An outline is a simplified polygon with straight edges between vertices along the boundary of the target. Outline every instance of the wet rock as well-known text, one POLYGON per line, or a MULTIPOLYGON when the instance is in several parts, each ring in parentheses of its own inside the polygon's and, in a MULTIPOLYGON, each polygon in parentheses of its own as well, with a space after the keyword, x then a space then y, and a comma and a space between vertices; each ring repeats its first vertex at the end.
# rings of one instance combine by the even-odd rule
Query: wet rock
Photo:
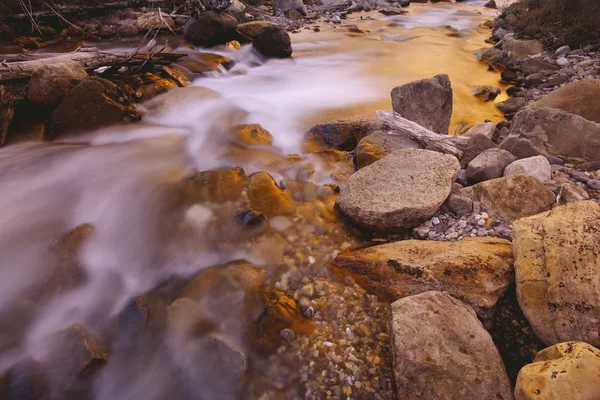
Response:
POLYGON ((468 164, 467 171, 467 178, 470 183, 477 183, 501 177, 506 167, 517 159, 516 157, 506 150, 492 148, 483 152, 476 157, 468 164))
POLYGON ((450 193, 452 185, 460 168, 458 161, 454 157, 431 151, 418 149, 399 150, 360 170, 351 176, 336 202, 339 211, 356 223, 373 230, 390 231, 414 227, 432 216, 444 202, 450 193))
POLYGON ((46 379, 43 375, 39 363, 32 359, 26 359, 13 366, 0 377, 0 397, 4 400, 49 400, 50 387, 46 379))
POLYGON ((511 125, 509 136, 498 147, 509 151, 519 158, 524 158, 539 155, 552 155, 589 161, 598 160, 600 156, 600 124, 585 119, 577 115, 568 113, 559 109, 544 108, 533 110, 526 108, 517 114, 511 125))
POLYGON ((392 313, 390 328, 398 400, 423 398, 430 399, 512 399, 512 393, 510 383, 498 352, 490 336, 478 320, 472 308, 444 293, 431 291, 398 300, 392 304, 392 313))
POLYGON ((234 127, 234 138, 235 142, 248 146, 252 146, 271 145, 273 142, 273 136, 259 124, 245 124, 234 127))
POLYGON ((533 109, 550 108, 560 109, 569 113, 578 115, 590 121, 600 123, 600 80, 584 79, 567 84, 548 94, 528 107, 533 109))
POLYGON ((543 342, 549 345, 571 340, 585 341, 593 345, 600 345, 600 336, 597 322, 600 317, 600 284, 597 277, 600 272, 600 264, 595 246, 600 239, 600 206, 592 201, 581 201, 557 207, 550 211, 516 221, 513 227, 516 281, 519 304, 533 328, 543 342))
POLYGON ((456 194, 451 194, 448 199, 448 204, 451 210, 457 215, 467 215, 472 213, 473 209, 473 202, 470 198, 456 194))
MULTIPOLYGON (((473 132, 469 134, 469 141, 467 145, 463 150, 463 154, 460 160, 461 168, 466 169, 469 163, 474 159, 480 154, 486 150, 496 148, 496 144, 489 138, 487 132, 473 132)), ((466 184, 466 179, 464 180, 465 184, 466 184)))
POLYGON ((90 130, 105 125, 121 122, 128 122, 137 120, 141 117, 129 97, 115 84, 102 78, 92 77, 85 79, 68 93, 68 94, 52 114, 48 123, 50 134, 50 138, 54 138, 63 133, 81 130, 90 130))
POLYGON ((355 151, 356 163, 356 168, 359 169, 371 164, 376 161, 397 150, 409 148, 415 148, 419 149, 423 146, 406 136, 398 135, 388 135, 388 133, 384 131, 377 131, 361 139, 355 151))
POLYGON ((520 371, 515 389, 515 400, 534 400, 567 399, 579 400, 600 398, 600 351, 586 343, 580 342, 565 342, 547 348, 539 352, 535 358, 534 363, 527 365, 520 371))
POLYGON ((518 160, 513 162, 504 169, 504 176, 509 176, 519 174, 528 174, 543 182, 549 180, 551 177, 551 166, 546 157, 542 156, 536 156, 518 160))
POLYGON ((488 85, 482 86, 476 86, 471 89, 473 94, 478 98, 485 101, 489 101, 494 100, 497 96, 501 94, 501 90, 496 87, 488 85))
POLYGON ((513 220, 537 214, 550 209, 555 201, 555 195, 549 190, 538 180, 532 176, 521 174, 490 180, 462 189, 460 194, 480 203, 490 212, 498 215, 509 220, 513 220))
POLYGON ((307 15, 307 10, 302 0, 273 0, 273 15, 278 11, 282 11, 283 13, 287 13, 292 10, 298 12, 302 15, 307 15))
POLYGON ((277 58, 287 58, 292 56, 292 49, 290 36, 282 27, 275 25, 261 27, 256 33, 253 40, 253 47, 261 54, 266 57, 277 58))
POLYGON ((317 125, 309 130, 305 135, 305 137, 311 146, 324 149, 333 147, 348 150, 355 148, 359 141, 364 137, 383 129, 383 125, 375 114, 366 114, 349 117, 345 117, 334 120, 327 123, 317 125))
POLYGON ((292 198, 288 191, 281 189, 270 175, 265 172, 260 172, 251 175, 248 180, 248 196, 251 208, 261 212, 268 217, 280 215, 287 215, 296 213, 296 208, 292 198))
POLYGON ((483 6, 485 7, 495 9, 497 9, 497 6, 495 0, 490 0, 483 6))
POLYGON ((485 238, 466 238, 456 242, 446 242, 415 240, 408 240, 375 246, 342 254, 334 260, 334 264, 364 278, 364 284, 369 291, 378 295, 383 295, 394 300, 432 290, 443 291, 471 305, 476 310, 492 307, 513 280, 512 253, 511 243, 505 239, 485 238))
POLYGON ((267 218, 260 212, 253 210, 245 210, 240 213, 236 216, 236 220, 237 220, 239 224, 245 227, 252 227, 257 226, 263 223, 267 218))
POLYGON ((506 115, 513 115, 527 104, 526 100, 521 97, 514 97, 503 102, 495 104, 497 108, 506 115))
POLYGON ((240 24, 237 27, 238 32, 239 32, 246 37, 251 40, 253 40, 255 36, 259 29, 266 26, 274 26, 275 24, 271 22, 267 21, 253 21, 240 24))
POLYGON ((452 111, 452 89, 450 81, 447 75, 441 74, 432 78, 411 82, 394 88, 391 93, 393 110, 398 113, 403 117, 435 132, 442 134, 448 134, 449 127, 452 111))
POLYGON ((242 197, 242 193, 246 186, 247 178, 243 168, 237 168, 208 170, 199 172, 183 179, 179 187, 180 193, 183 203, 188 204, 200 203, 208 201, 215 202, 236 201, 242 197))
POLYGON ((512 53, 513 56, 517 58, 521 58, 534 55, 539 54, 543 52, 543 45, 540 41, 536 40, 520 40, 513 37, 508 38, 508 36, 503 39, 502 46, 502 50, 512 53))
POLYGON ((29 82, 27 94, 28 99, 37 104, 45 106, 55 106, 63 100, 69 91, 79 84, 82 80, 88 77, 87 72, 77 62, 65 62, 45 65, 38 68, 32 73, 31 78, 29 82))
POLYGON ((196 45, 208 47, 226 43, 237 38, 236 34, 237 20, 229 14, 223 13, 217 13, 213 11, 207 11, 201 13, 194 18, 189 19, 184 28, 184 33, 185 39, 196 45))

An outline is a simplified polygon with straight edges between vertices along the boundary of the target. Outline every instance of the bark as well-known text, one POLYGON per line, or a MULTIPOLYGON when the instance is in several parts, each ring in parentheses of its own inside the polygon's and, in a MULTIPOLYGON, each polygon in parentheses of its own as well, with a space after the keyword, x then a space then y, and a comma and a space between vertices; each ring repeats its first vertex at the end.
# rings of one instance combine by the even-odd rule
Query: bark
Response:
POLYGON ((41 66, 68 61, 73 61, 79 63, 85 70, 93 70, 103 66, 142 66, 167 65, 185 56, 185 54, 173 53, 138 53, 132 56, 131 53, 111 53, 96 51, 82 51, 65 54, 56 54, 52 53, 48 54, 38 53, 30 55, 26 54, 15 56, 3 56, 4 58, 13 59, 17 58, 23 60, 14 62, 4 62, 0 63, 0 82, 29 78, 34 71, 41 66))
POLYGON ((442 135, 425 128, 414 122, 404 118, 400 114, 390 111, 378 111, 377 116, 385 125, 392 129, 388 134, 393 135, 402 135, 407 136, 429 149, 452 155, 460 159, 463 153, 462 149, 468 144, 469 138, 465 137, 442 135))

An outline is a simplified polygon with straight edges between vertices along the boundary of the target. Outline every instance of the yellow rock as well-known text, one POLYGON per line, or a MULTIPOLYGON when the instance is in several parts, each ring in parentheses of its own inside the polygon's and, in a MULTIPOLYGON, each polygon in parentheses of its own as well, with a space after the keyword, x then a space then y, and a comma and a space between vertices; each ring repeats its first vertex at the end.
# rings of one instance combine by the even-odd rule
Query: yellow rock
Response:
POLYGON ((270 175, 264 171, 250 175, 249 179, 248 190, 248 195, 250 202, 250 207, 255 210, 260 211, 268 217, 279 215, 287 215, 295 213, 296 208, 291 196, 287 191, 281 189, 270 175))
POLYGON ((533 363, 522 368, 518 376, 515 389, 515 400, 593 400, 600 399, 600 351, 585 342, 564 342, 545 349, 538 353, 533 363))
POLYGON ((245 124, 234 127, 234 137, 236 141, 241 144, 250 146, 263 145, 271 145, 273 142, 273 137, 268 131, 263 128, 258 124, 245 124))
POLYGON ((246 183, 246 176, 244 170, 240 167, 228 169, 216 169, 199 172, 183 180, 180 189, 185 204, 209 201, 234 201, 240 199, 246 183))

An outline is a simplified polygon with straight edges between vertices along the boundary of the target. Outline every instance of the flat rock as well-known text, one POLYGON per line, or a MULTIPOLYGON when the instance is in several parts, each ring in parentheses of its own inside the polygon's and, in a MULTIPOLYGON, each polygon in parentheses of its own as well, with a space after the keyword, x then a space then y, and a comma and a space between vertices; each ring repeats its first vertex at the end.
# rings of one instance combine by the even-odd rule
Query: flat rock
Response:
POLYGON ((597 249, 600 245, 600 206, 592 201, 580 201, 557 207, 550 211, 516 221, 513 227, 514 247, 517 294, 520 306, 531 325, 542 341, 549 345, 571 340, 584 341, 593 345, 600 345, 599 325, 600 313, 600 253, 597 249))
POLYGON ((359 169, 371 164, 376 161, 397 150, 409 148, 423 148, 420 144, 406 136, 400 135, 390 135, 384 131, 377 131, 361 139, 355 151, 355 156, 356 168, 359 169))
POLYGON ((444 202, 450 193, 453 183, 460 168, 458 161, 455 157, 431 151, 418 149, 404 149, 395 152, 353 174, 341 192, 336 204, 340 212, 358 224, 374 230, 391 231, 415 227, 432 216, 444 202))
POLYGON ((515 391, 515 400, 548 400, 559 399, 582 400, 591 400, 600 398, 600 351, 587 343, 579 342, 566 342, 552 346, 541 351, 536 356, 533 363, 522 368, 518 376, 515 391))
POLYGON ((576 114, 592 122, 600 123, 600 80, 589 79, 585 79, 566 84, 554 91, 547 94, 539 100, 527 107, 534 109, 545 108, 554 108, 563 110, 569 113, 576 114))
POLYGON ((519 158, 524 158, 539 155, 552 155, 587 161, 592 161, 600 159, 600 124, 562 110, 549 108, 532 109, 526 108, 518 113, 512 122, 509 134, 499 147, 509 151, 519 158))
POLYGON ((455 242, 447 242, 416 240, 408 240, 375 246, 342 254, 335 259, 334 264, 364 278, 364 284, 370 292, 390 298, 394 300, 432 290, 444 291, 470 305, 476 310, 488 308, 496 304, 499 297, 513 281, 513 259, 511 242, 503 239, 489 238, 468 238, 455 242))
POLYGON ((501 177, 506 167, 517 159, 517 158, 508 151, 496 148, 492 148, 481 153, 470 162, 467 167, 467 178, 470 183, 476 183, 501 177))
POLYGON ((475 125, 462 135, 468 137, 473 137, 479 134, 483 134, 484 135, 491 140, 493 137, 496 127, 494 123, 488 122, 483 122, 475 125))
POLYGON ((471 307, 445 293, 430 291, 398 300, 392 304, 392 314, 390 324, 390 333, 394 364, 394 371, 398 400, 411 399, 449 400, 476 399, 487 400, 512 399, 512 392, 510 383, 500 356, 489 334, 482 325, 471 307))
POLYGON ((28 99, 37 104, 45 106, 54 106, 60 103, 64 99, 68 92, 89 75, 81 65, 72 61, 67 62, 44 65, 36 69, 32 74, 29 82, 27 94, 28 99))
POLYGON ((391 93, 393 110, 401 115, 401 116, 435 132, 446 135, 448 131, 452 114, 453 98, 451 83, 448 76, 443 73, 432 78, 411 82, 394 88, 391 93))
POLYGON ((504 176, 508 176, 520 174, 527 174, 532 176, 542 182, 549 180, 551 177, 551 165, 545 156, 535 156, 514 161, 505 168, 504 172, 504 176))
POLYGON ((538 180, 532 176, 521 174, 489 180, 460 190, 461 195, 466 196, 477 202, 481 203, 489 213, 496 214, 506 219, 513 220, 537 214, 550 209, 555 201, 555 195, 538 180))

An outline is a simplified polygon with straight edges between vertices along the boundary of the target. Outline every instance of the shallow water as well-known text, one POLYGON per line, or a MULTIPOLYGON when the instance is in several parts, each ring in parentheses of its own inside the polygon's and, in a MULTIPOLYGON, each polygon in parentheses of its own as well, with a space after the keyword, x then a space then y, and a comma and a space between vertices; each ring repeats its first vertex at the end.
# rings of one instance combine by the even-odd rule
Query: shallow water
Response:
MULTIPOLYGON (((340 223, 319 216, 284 222, 283 232, 271 235, 261 245, 246 240, 232 220, 224 224, 218 213, 234 213, 239 205, 194 208, 174 223, 191 227, 192 234, 182 241, 166 210, 175 184, 192 171, 220 167, 243 166, 247 174, 264 169, 266 164, 301 150, 303 133, 314 124, 338 117, 391 108, 389 91, 397 85, 447 72, 454 88, 454 110, 451 132, 461 131, 465 126, 488 119, 499 121, 502 117, 491 103, 480 102, 470 92, 471 85, 498 84, 498 77, 476 62, 473 52, 482 47, 489 31, 477 26, 494 12, 482 9, 483 0, 464 4, 411 5, 408 16, 386 17, 375 12, 352 14, 340 27, 320 22, 321 32, 306 30, 293 35, 294 59, 261 61, 248 46, 239 51, 221 51, 237 63, 230 71, 196 80, 192 85, 214 91, 218 95, 208 96, 199 88, 182 89, 188 95, 172 98, 157 108, 148 110, 142 124, 110 127, 55 144, 21 143, 0 150, 0 264, 0 311, 2 330, 0 337, 0 371, 28 358, 45 359, 49 349, 48 341, 54 334, 82 321, 93 333, 104 334, 131 299, 176 276, 189 276, 206 267, 244 258, 257 263, 278 264, 288 248, 303 248, 318 260, 307 263, 308 254, 299 254, 298 274, 325 271, 332 252, 351 239, 340 223), (62 234, 82 224, 92 224, 93 230, 76 257, 87 278, 79 285, 36 306, 32 293, 49 279, 48 250, 62 234), (225 139, 232 125, 257 122, 274 135, 274 148, 233 152, 225 139), (347 24, 355 24, 367 34, 347 33, 347 24)), ((142 349, 128 357, 116 356, 93 385, 95 399, 160 399, 173 394, 174 371, 184 370, 201 377, 191 392, 207 389, 203 368, 193 369, 195 360, 188 355, 201 346, 177 337, 167 343, 138 342, 142 349), (139 374, 130 374, 135 364, 139 374)), ((331 171, 343 163, 308 155, 304 158, 317 170, 312 179, 318 184, 331 183, 331 171)), ((311 212, 332 206, 325 202, 308 202, 311 212)), ((286 177, 285 173, 272 172, 277 181, 286 177)), ((229 336, 236 338, 236 329, 230 328, 229 336)), ((109 347, 118 348, 120 343, 114 342, 109 347)))

